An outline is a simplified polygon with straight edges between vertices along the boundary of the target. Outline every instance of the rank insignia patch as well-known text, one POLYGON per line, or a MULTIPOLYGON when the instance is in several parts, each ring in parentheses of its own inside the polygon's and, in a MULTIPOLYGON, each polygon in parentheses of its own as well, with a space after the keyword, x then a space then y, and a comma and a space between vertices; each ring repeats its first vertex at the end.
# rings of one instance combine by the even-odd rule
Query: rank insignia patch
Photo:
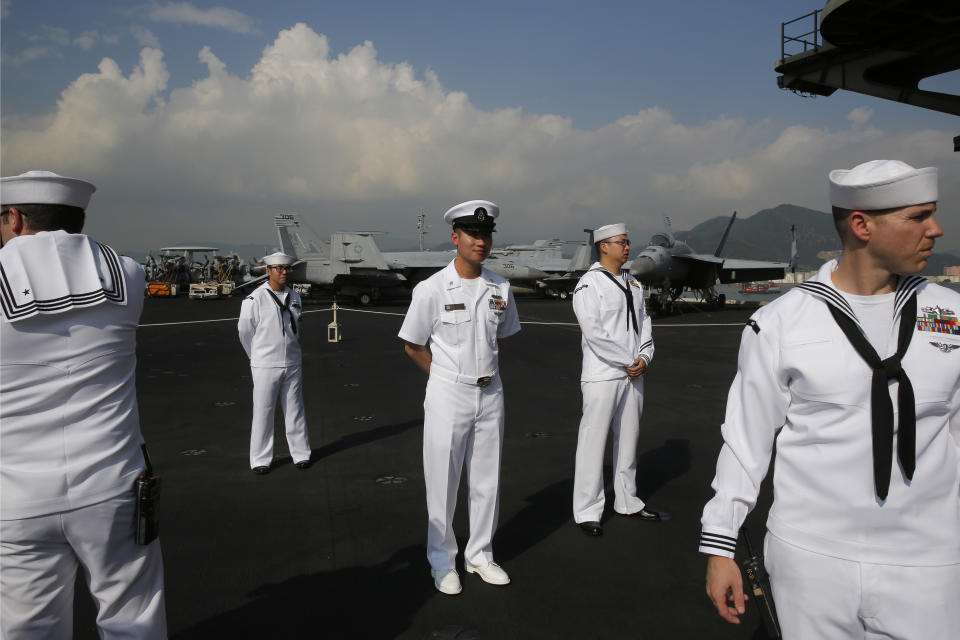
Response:
POLYGON ((960 335, 960 324, 958 324, 956 313, 952 310, 938 306, 932 307, 921 307, 921 313, 917 318, 917 330, 952 335, 960 335))
POLYGON ((636 288, 640 288, 640 285, 634 280, 630 280, 630 285, 636 288))

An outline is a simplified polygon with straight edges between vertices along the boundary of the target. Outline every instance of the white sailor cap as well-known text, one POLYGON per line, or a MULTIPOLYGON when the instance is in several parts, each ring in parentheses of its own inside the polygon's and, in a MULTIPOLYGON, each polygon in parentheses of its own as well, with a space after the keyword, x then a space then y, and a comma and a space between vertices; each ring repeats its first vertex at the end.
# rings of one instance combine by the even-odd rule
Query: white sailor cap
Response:
POLYGON ((849 210, 870 211, 904 207, 938 201, 938 169, 934 167, 916 169, 906 163, 895 160, 874 160, 859 165, 850 170, 834 170, 829 173, 830 191, 830 201, 833 206, 849 210))
POLYGON ((495 227, 495 220, 499 215, 500 211, 498 205, 490 201, 482 200, 472 200, 453 206, 443 216, 444 221, 456 228, 487 230, 493 231, 495 227))
POLYGON ((85 210, 96 188, 93 184, 83 180, 62 176, 49 171, 33 170, 19 175, 0 178, 0 204, 6 205, 29 204, 52 204, 73 206, 85 210))
POLYGON ((594 243, 620 235, 626 235, 628 233, 625 223, 616 223, 614 224, 604 225, 593 231, 593 239, 594 243))
POLYGON ((282 252, 275 252, 275 253, 268 255, 263 258, 264 263, 269 266, 284 265, 292 265, 296 260, 296 258, 282 252))

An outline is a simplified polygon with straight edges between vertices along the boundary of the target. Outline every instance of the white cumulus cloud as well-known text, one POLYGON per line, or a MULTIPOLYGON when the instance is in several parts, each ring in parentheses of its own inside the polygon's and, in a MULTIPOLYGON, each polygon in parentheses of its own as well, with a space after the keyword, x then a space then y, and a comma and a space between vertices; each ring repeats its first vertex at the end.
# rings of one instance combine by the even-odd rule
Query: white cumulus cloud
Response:
POLYGON ((35 60, 62 57, 61 53, 56 47, 44 45, 45 46, 38 46, 28 47, 18 51, 14 54, 5 54, 3 57, 3 63, 12 66, 20 66, 35 60))
MULTIPOLYGON (((596 129, 579 129, 561 115, 528 113, 519 108, 485 110, 474 106, 466 92, 448 90, 433 72, 418 73, 409 64, 383 62, 369 41, 342 53, 332 53, 327 38, 301 23, 280 32, 250 71, 234 75, 208 46, 197 54, 207 73, 189 85, 168 88, 169 76, 160 49, 147 46, 129 74, 110 58, 104 58, 96 71, 81 75, 64 90, 54 113, 32 121, 3 119, 2 150, 6 172, 43 168, 90 179, 99 187, 89 229, 121 247, 220 238, 235 242, 273 242, 270 219, 278 211, 299 212, 318 229, 379 228, 412 237, 416 213, 421 206, 437 215, 456 202, 476 198, 492 199, 503 207, 502 233, 510 236, 579 238, 584 226, 622 220, 636 228, 658 227, 665 212, 678 230, 736 209, 745 214, 786 202, 826 211, 826 174, 829 169, 851 167, 869 158, 895 157, 920 167, 952 163, 950 132, 929 130, 893 134, 871 127, 835 131, 798 125, 774 131, 769 123, 722 117, 694 125, 678 122, 670 112, 653 106, 596 129)), ((941 184, 943 200, 956 201, 960 194, 952 181, 941 184)))
POLYGON ((92 48, 97 42, 99 38, 99 34, 95 31, 88 31, 73 39, 73 44, 86 51, 92 48))
POLYGON ((69 45, 71 41, 69 32, 66 28, 43 25, 40 28, 40 33, 29 34, 26 39, 31 42, 52 42, 63 47, 69 45))
POLYGON ((240 34, 251 34, 257 32, 253 19, 241 12, 224 7, 215 7, 208 9, 201 9, 188 2, 171 2, 160 5, 155 5, 149 11, 149 16, 153 21, 161 22, 196 25, 223 29, 240 34))
POLYGON ((873 114, 873 109, 866 107, 856 107, 848 113, 847 118, 855 127, 862 127, 869 121, 873 114))
POLYGON ((138 25, 134 25, 130 27, 131 34, 140 46, 158 48, 161 46, 159 40, 150 29, 138 25))
POLYGON ((26 41, 38 44, 14 55, 13 59, 6 62, 16 65, 42 58, 55 57, 63 57, 58 47, 76 46, 85 51, 89 51, 99 42, 112 45, 119 44, 119 37, 114 34, 102 34, 96 30, 87 30, 74 37, 66 28, 47 25, 41 25, 39 33, 26 34, 26 41))

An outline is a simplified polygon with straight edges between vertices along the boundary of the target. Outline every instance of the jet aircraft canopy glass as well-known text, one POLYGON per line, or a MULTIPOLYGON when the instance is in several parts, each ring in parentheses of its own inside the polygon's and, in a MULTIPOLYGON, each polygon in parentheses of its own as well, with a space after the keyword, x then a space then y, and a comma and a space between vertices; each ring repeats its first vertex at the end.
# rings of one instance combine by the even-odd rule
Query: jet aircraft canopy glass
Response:
POLYGON ((672 237, 665 234, 656 234, 652 236, 649 244, 652 246, 657 246, 667 248, 671 248, 674 244, 672 237))

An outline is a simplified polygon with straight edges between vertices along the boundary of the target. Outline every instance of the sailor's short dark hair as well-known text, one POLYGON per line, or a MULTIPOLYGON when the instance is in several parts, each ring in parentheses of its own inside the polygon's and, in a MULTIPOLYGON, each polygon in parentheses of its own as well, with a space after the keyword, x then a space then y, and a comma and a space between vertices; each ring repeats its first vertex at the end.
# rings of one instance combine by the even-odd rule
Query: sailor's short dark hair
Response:
MULTIPOLYGON (((848 236, 849 228, 846 222, 851 214, 856 210, 832 206, 832 212, 834 224, 842 242, 846 241, 848 236)), ((888 214, 901 208, 899 207, 878 210, 864 210, 863 213, 874 216, 888 214)))
POLYGON ((74 206, 58 204, 28 204, 17 204, 3 205, 0 214, 6 216, 11 208, 15 209, 23 215, 25 228, 33 232, 63 230, 69 233, 81 233, 85 222, 85 210, 74 206))
POLYGON ((454 231, 459 230, 470 233, 491 233, 495 231, 495 222, 490 218, 486 219, 489 221, 481 223, 469 218, 462 218, 463 222, 455 221, 452 227, 454 231))

